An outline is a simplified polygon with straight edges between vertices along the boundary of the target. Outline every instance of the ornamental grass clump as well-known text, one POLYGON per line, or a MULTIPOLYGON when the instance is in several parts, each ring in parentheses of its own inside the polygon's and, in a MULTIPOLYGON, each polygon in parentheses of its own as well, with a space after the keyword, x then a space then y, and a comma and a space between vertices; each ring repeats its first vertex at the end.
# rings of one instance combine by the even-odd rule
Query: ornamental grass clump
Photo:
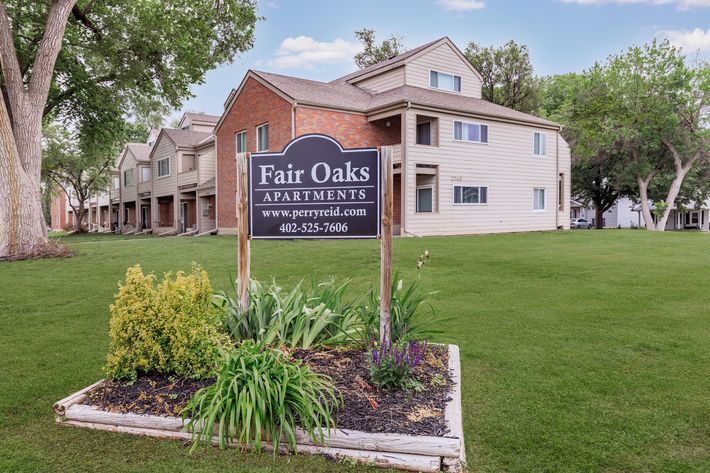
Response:
POLYGON ((392 345, 388 347, 381 347, 373 350, 371 354, 369 375, 373 384, 380 388, 387 389, 404 389, 412 378, 413 370, 423 359, 426 355, 427 349, 427 342, 420 342, 412 341, 401 345, 392 345))
POLYGON ((343 343, 351 339, 358 331, 359 320, 351 304, 343 300, 348 283, 337 285, 332 281, 313 283, 309 289, 301 282, 288 292, 274 281, 268 286, 252 279, 249 288, 249 306, 247 311, 242 311, 237 300, 223 292, 216 294, 217 305, 224 311, 228 331, 235 343, 250 339, 255 341, 306 349, 343 343))
POLYGON ((166 273, 161 283, 156 286, 156 277, 152 274, 144 275, 139 265, 128 268, 125 281, 119 285, 119 291, 110 309, 111 316, 109 332, 110 340, 108 355, 104 371, 110 379, 135 379, 139 373, 160 373, 195 378, 206 378, 214 375, 223 352, 232 349, 231 341, 221 325, 221 313, 212 303, 213 293, 207 273, 200 266, 193 264, 191 273, 166 273))
POLYGON ((218 436, 220 449, 231 443, 252 447, 257 451, 262 451, 262 440, 274 443, 285 440, 294 452, 297 446, 296 426, 308 432, 313 442, 323 442, 329 429, 335 428, 333 413, 339 402, 339 396, 329 377, 315 373, 307 366, 291 359, 281 351, 250 340, 246 340, 225 356, 215 383, 197 392, 190 401, 183 412, 183 418, 190 418, 184 429, 192 432, 193 444, 192 451, 201 441, 209 443, 214 433, 218 436))

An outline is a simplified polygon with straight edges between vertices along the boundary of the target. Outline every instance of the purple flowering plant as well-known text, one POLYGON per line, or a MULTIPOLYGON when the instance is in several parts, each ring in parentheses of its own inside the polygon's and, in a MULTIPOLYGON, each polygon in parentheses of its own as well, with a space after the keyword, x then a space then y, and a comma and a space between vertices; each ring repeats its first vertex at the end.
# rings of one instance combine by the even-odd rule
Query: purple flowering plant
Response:
POLYGON ((404 388, 408 380, 411 378, 413 369, 422 361, 426 354, 427 350, 427 342, 412 341, 401 344, 384 346, 372 350, 370 365, 370 379, 374 385, 385 389, 400 388, 404 388))

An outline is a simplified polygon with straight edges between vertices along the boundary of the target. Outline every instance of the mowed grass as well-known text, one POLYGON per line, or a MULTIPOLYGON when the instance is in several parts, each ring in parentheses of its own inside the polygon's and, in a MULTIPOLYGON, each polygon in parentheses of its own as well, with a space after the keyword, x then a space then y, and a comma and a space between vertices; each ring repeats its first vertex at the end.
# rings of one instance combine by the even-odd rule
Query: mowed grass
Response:
MULTIPOLYGON (((394 262, 406 281, 416 277, 416 257, 427 248, 433 255, 421 276, 427 290, 439 291, 430 299, 442 319, 443 332, 436 340, 459 344, 462 353, 464 422, 469 467, 472 472, 710 472, 710 235, 702 233, 654 233, 642 231, 575 231, 569 232, 394 240, 394 262)), ((360 468, 307 456, 275 457, 204 448, 191 456, 180 443, 55 426, 51 408, 53 402, 99 379, 107 345, 108 307, 127 266, 140 263, 146 271, 188 270, 193 260, 207 268, 216 288, 228 287, 236 269, 236 239, 225 237, 181 238, 119 238, 95 235, 63 238, 77 253, 71 259, 0 263, 0 472, 179 472, 354 471, 360 468)), ((364 290, 378 280, 379 250, 378 241, 316 241, 256 242, 252 246, 252 276, 264 280, 274 277, 287 286, 312 275, 353 279, 352 291, 364 290)))

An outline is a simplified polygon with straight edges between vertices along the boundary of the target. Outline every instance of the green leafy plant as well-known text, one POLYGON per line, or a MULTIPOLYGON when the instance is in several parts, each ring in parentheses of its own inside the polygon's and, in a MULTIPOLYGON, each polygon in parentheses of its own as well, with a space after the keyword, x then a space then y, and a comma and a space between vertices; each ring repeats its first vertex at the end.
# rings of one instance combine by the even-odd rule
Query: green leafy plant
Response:
POLYGON ((406 388, 417 390, 425 388, 420 382, 412 379, 412 370, 419 364, 426 354, 427 348, 426 342, 418 342, 412 341, 404 344, 377 348, 372 351, 369 372, 372 383, 380 388, 389 389, 402 389, 406 388))
MULTIPOLYGON (((405 287, 397 271, 393 277, 391 292, 391 335, 393 343, 414 340, 420 340, 434 334, 439 333, 425 317, 422 310, 423 305, 429 308, 429 321, 435 316, 433 307, 426 302, 426 297, 434 293, 425 293, 421 287, 421 282, 417 279, 405 287)), ((368 296, 367 302, 358 306, 356 312, 361 323, 358 327, 358 334, 354 339, 370 346, 379 341, 379 322, 380 300, 379 294, 373 289, 368 296)))
POLYGON ((155 372, 195 378, 205 378, 214 374, 221 357, 221 352, 232 348, 231 341, 221 328, 220 313, 212 304, 213 293, 207 273, 194 263, 191 274, 177 272, 174 277, 169 273, 165 274, 162 282, 156 286, 156 277, 152 274, 144 275, 139 265, 128 268, 125 281, 119 285, 119 291, 110 309, 111 316, 109 332, 110 338, 109 349, 104 370, 110 379, 136 379, 138 372, 155 372))
POLYGON ((299 361, 290 360, 282 351, 246 339, 234 350, 226 355, 214 384, 198 391, 189 402, 182 415, 190 418, 184 429, 192 431, 193 449, 202 441, 210 442, 213 434, 217 433, 220 449, 233 442, 253 447, 260 452, 262 448, 262 439, 272 442, 285 440, 294 451, 296 450, 296 426, 308 432, 314 442, 323 442, 329 429, 334 428, 333 411, 339 403, 339 396, 330 378, 313 372, 299 361))
POLYGON ((351 304, 345 302, 344 297, 348 283, 337 285, 332 281, 312 284, 311 288, 306 288, 302 282, 288 292, 274 282, 267 286, 257 281, 251 281, 249 289, 250 305, 246 312, 241 311, 237 300, 223 292, 216 294, 217 305, 224 310, 228 331, 235 342, 249 339, 300 348, 306 348, 343 343, 349 339, 356 333, 359 320, 351 304))

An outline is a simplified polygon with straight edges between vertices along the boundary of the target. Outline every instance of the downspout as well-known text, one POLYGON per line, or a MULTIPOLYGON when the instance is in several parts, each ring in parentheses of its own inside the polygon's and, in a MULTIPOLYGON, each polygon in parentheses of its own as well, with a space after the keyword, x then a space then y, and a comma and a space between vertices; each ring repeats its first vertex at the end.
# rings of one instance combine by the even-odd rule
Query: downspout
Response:
POLYGON ((558 201, 557 199, 558 207, 556 210, 555 216, 556 230, 560 228, 559 221, 560 208, 561 206, 564 210, 563 195, 560 195, 561 186, 564 191, 564 179, 562 182, 562 186, 560 185, 559 162, 559 128, 556 133, 556 173, 555 173, 557 185, 557 191, 558 201))
POLYGON ((297 101, 294 100, 293 105, 292 103, 291 120, 291 139, 294 139, 296 136, 296 132, 295 125, 296 127, 295 115, 297 104, 298 106, 297 101))

